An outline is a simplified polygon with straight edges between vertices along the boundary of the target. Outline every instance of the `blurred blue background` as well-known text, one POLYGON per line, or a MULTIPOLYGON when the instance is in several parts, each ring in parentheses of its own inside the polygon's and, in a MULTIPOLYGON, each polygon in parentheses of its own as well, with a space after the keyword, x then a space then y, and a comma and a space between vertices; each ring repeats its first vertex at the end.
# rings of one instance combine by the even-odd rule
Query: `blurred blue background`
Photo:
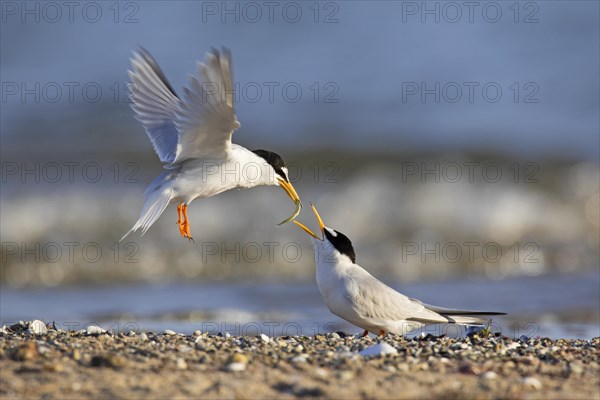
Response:
MULTIPOLYGON (((233 139, 244 147, 273 149, 288 162, 294 184, 305 202, 315 201, 327 223, 352 237, 361 264, 396 288, 431 303, 470 308, 498 308, 511 314, 502 323, 510 335, 533 322, 541 335, 598 337, 600 218, 600 53, 599 3, 586 1, 476 2, 468 6, 458 2, 161 2, 31 2, 2 2, 0 32, 2 97, 0 125, 2 158, 0 303, 1 323, 30 318, 98 323, 122 328, 127 321, 144 330, 176 326, 188 332, 206 321, 296 321, 305 329, 315 323, 322 331, 329 320, 345 331, 354 329, 327 313, 314 284, 314 266, 308 240, 293 226, 274 227, 291 209, 281 190, 265 188, 229 193, 194 203, 189 209, 195 245, 177 236, 175 209, 168 209, 146 236, 116 243, 137 219, 145 187, 162 167, 127 103, 127 72, 131 51, 140 46, 150 50, 179 94, 206 50, 223 45, 232 49, 237 92, 236 111, 242 126, 233 139)), ((313 224, 306 209, 299 220, 313 224)))

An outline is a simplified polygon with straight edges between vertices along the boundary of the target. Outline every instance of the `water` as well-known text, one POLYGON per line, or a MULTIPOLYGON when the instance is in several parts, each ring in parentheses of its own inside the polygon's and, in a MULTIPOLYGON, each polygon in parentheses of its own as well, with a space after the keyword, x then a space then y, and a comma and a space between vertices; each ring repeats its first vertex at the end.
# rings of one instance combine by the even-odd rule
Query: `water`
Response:
MULTIPOLYGON (((19 13, 6 15, 2 27, 2 80, 19 88, 16 94, 6 94, 3 104, 2 141, 17 141, 27 137, 22 148, 29 152, 32 137, 42 150, 69 151, 74 148, 86 151, 118 149, 139 137, 136 146, 142 149, 146 139, 124 103, 130 52, 141 44, 153 53, 177 90, 187 83, 187 74, 193 71, 194 61, 212 46, 226 45, 233 50, 236 81, 240 82, 238 115, 244 133, 237 140, 267 143, 273 146, 338 146, 368 150, 453 149, 484 149, 536 156, 549 154, 597 159, 598 153, 598 19, 598 2, 551 1, 523 3, 516 23, 513 2, 496 2, 502 15, 499 21, 489 22, 482 17, 484 3, 478 4, 473 22, 468 21, 469 10, 462 6, 462 18, 452 23, 430 14, 423 23, 421 13, 406 14, 406 2, 372 1, 327 2, 321 7, 337 6, 337 10, 322 9, 316 24, 312 2, 291 2, 302 6, 303 18, 294 23, 286 22, 281 15, 285 2, 281 4, 274 22, 267 21, 268 11, 263 7, 263 18, 256 22, 234 16, 206 15, 206 2, 172 2, 156 1, 136 3, 135 23, 115 22, 113 3, 102 4, 103 19, 89 24, 77 13, 73 22, 67 21, 68 11, 64 6, 62 20, 33 22, 34 14, 22 19, 19 13), (425 84, 430 91, 437 81, 441 86, 423 100, 418 92, 412 95, 406 84, 425 84), (36 81, 42 89, 51 83, 46 96, 41 88, 39 98, 21 93, 20 83, 34 89, 36 81), (90 83, 98 85, 102 94, 97 103, 94 90, 87 96, 83 88, 90 83), (297 101, 293 91, 283 91, 288 82, 301 89, 302 94, 297 101), (478 83, 471 101, 467 82, 478 83), (76 82, 72 100, 65 83, 76 82), (523 18, 533 12, 534 21, 525 24, 523 18), (268 82, 278 83, 270 97, 268 82), (335 10, 332 23, 322 20, 335 10), (493 85, 488 97, 482 88, 493 85), (491 96, 500 87, 501 97, 491 96)), ((216 7, 239 7, 241 3, 213 2, 216 7)), ((424 8, 425 2, 407 2, 424 8)), ((440 8, 441 1, 427 6, 440 8)))
MULTIPOLYGON (((0 294, 1 324, 8 324, 20 320, 41 319, 48 322, 53 321, 62 329, 81 329, 92 323, 116 331, 142 330, 159 332, 168 329, 189 334, 198 329, 215 334, 227 332, 238 335, 254 335, 261 333, 271 335, 313 335, 318 332, 340 331, 356 333, 361 331, 328 312, 314 283, 179 283, 68 289, 18 290, 2 287, 0 294)), ((401 285, 393 285, 397 290, 428 303, 458 308, 503 311, 509 314, 505 317, 495 318, 493 328, 510 337, 531 336, 546 336, 554 338, 590 338, 600 336, 598 321, 600 294, 598 290, 600 280, 598 272, 580 274, 539 276, 535 278, 511 278, 497 281, 481 280, 462 280, 401 285)), ((446 333, 453 335, 464 333, 451 326, 435 326, 426 328, 425 332, 435 334, 446 333)))
MULTIPOLYGON (((318 202, 323 215, 355 240, 358 253, 373 273, 389 281, 473 276, 489 278, 580 271, 598 262, 598 163, 555 168, 540 163, 535 185, 513 177, 514 159, 506 162, 500 183, 470 184, 464 177, 460 182, 402 181, 402 166, 355 160, 356 154, 388 152, 397 155, 425 151, 448 158, 426 163, 473 161, 462 157, 463 152, 481 150, 520 156, 521 167, 546 155, 597 160, 599 111, 598 2, 521 2, 521 19, 514 23, 513 2, 499 2, 504 17, 497 23, 482 21, 480 7, 474 23, 463 20, 422 23, 418 14, 403 20, 403 6, 422 2, 323 2, 338 6, 334 24, 314 23, 309 2, 301 2, 305 17, 297 23, 275 22, 221 21, 218 15, 203 21, 203 4, 235 6, 238 2, 137 2, 136 23, 121 23, 132 9, 122 9, 121 19, 115 23, 113 2, 99 3, 105 16, 95 24, 82 20, 80 6, 72 24, 65 7, 60 22, 22 22, 20 14, 3 13, 0 40, 3 86, 63 88, 62 96, 53 102, 54 91, 4 93, 0 123, 3 166, 13 162, 31 169, 35 162, 99 162, 104 176, 98 184, 86 182, 78 168, 74 184, 68 183, 66 169, 60 184, 18 174, 3 178, 1 227, 3 244, 18 245, 17 253, 4 257, 0 266, 0 322, 38 318, 77 328, 93 322, 112 329, 174 330, 189 333, 196 329, 244 334, 325 331, 336 329, 359 331, 327 312, 314 283, 236 284, 207 281, 207 276, 229 278, 309 279, 314 267, 306 239, 291 229, 272 228, 289 211, 283 195, 267 190, 225 194, 190 207, 196 247, 177 237, 172 209, 140 241, 136 264, 113 262, 112 246, 137 218, 143 188, 160 169, 147 139, 125 101, 130 52, 141 44, 152 52, 179 93, 198 58, 212 46, 226 45, 233 50, 235 78, 242 88, 236 110, 242 127, 234 139, 253 148, 264 147, 289 155, 291 150, 319 150, 321 158, 308 157, 297 186, 302 197, 318 202), (477 258, 471 263, 422 263, 418 255, 401 263, 400 244, 464 242, 501 243, 508 253, 496 264, 477 258), (280 252, 273 262, 223 264, 220 253, 202 263, 201 244, 273 242, 302 244, 304 255, 299 262, 282 264, 280 252), (457 102, 403 95, 403 84, 466 83, 498 83, 504 92, 499 102, 484 101, 480 89, 472 103, 464 96, 457 102), (63 243, 75 241, 100 245, 105 257, 91 264, 78 253, 72 262, 63 243), (114 183, 114 162, 141 164, 138 184, 114 183), (59 244, 64 255, 56 262, 22 254, 36 244, 59 244), (539 244, 536 262, 513 261, 512 244, 539 244), (340 172, 332 182, 325 182, 333 150, 348 152, 346 165, 333 159, 340 172), (297 103, 285 98, 281 89, 287 83, 299 84, 304 94, 297 103), (251 87, 278 83, 273 102, 265 91, 253 102, 251 87), (87 83, 99 86, 103 95, 96 103, 81 90, 87 83), (531 4, 539 8, 534 23, 523 23, 531 4), (123 287, 126 280, 148 280, 155 283, 123 287), (188 276, 195 282, 157 284, 188 276), (348 177, 349 162, 362 171, 348 177), (40 285, 57 286, 52 289, 18 289, 40 285), (77 85, 71 101, 66 83, 77 85), (523 101, 537 88, 530 104, 523 101)), ((598 337, 598 272, 513 278, 496 281, 449 281, 398 286, 403 292, 433 304, 503 310, 511 314, 498 320, 509 337, 529 334, 556 337, 598 337)))

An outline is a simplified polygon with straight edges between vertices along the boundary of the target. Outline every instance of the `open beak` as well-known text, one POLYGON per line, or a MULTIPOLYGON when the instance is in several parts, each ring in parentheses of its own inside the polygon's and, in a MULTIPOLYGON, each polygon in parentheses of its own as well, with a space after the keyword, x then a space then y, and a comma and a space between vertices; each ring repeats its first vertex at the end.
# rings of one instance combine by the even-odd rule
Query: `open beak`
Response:
POLYGON ((320 238, 308 228, 306 226, 299 222, 295 220, 293 222, 306 232, 308 234, 318 240, 324 240, 324 232, 325 226, 320 216, 317 211, 315 206, 311 203, 311 206, 314 213, 319 224, 319 227, 321 231, 322 237, 323 238, 320 238))
POLYGON ((289 222, 294 220, 299 214, 302 206, 300 199, 297 193, 291 183, 283 179, 278 178, 278 183, 285 191, 295 204, 295 209, 293 214, 289 217, 283 221, 277 225, 282 225, 289 222))

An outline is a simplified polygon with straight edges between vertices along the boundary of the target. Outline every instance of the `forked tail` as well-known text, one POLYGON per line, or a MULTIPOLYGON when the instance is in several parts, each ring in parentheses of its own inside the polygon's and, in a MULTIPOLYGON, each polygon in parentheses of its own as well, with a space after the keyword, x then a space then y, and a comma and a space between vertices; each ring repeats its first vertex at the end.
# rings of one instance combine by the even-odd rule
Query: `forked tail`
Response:
POLYGON ((452 309, 430 305, 422 302, 416 299, 410 299, 423 305, 427 309, 436 313, 446 318, 451 323, 470 325, 484 325, 488 323, 490 319, 489 317, 497 315, 507 315, 503 312, 487 311, 465 310, 452 309))
POLYGON ((142 235, 150 228, 163 212, 173 197, 173 189, 169 187, 162 189, 159 187, 152 191, 150 186, 147 191, 143 207, 139 218, 132 228, 119 240, 121 241, 127 237, 131 233, 140 229, 142 235))
POLYGON ((504 315, 504 313, 493 313, 495 314, 487 313, 483 313, 479 316, 471 315, 452 315, 440 314, 449 320, 448 322, 457 324, 468 325, 486 325, 490 320, 491 315, 504 315))

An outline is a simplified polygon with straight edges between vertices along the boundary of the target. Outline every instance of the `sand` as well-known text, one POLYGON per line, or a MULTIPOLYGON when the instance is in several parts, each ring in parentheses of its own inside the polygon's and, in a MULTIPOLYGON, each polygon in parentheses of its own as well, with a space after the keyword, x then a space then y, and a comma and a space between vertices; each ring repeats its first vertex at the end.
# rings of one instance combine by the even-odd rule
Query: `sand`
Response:
POLYGON ((545 338, 515 339, 482 334, 460 339, 432 336, 410 339, 393 335, 382 338, 347 336, 342 333, 331 333, 326 335, 285 337, 243 337, 201 334, 184 335, 169 331, 160 333, 134 332, 115 334, 92 328, 87 331, 61 331, 28 322, 0 329, 0 395, 1 399, 24 398, 114 398, 133 399, 184 398, 228 398, 247 399, 270 398, 351 398, 428 399, 433 398, 600 399, 599 337, 592 340, 552 340, 545 338), (365 357, 365 351, 374 354, 365 357))

